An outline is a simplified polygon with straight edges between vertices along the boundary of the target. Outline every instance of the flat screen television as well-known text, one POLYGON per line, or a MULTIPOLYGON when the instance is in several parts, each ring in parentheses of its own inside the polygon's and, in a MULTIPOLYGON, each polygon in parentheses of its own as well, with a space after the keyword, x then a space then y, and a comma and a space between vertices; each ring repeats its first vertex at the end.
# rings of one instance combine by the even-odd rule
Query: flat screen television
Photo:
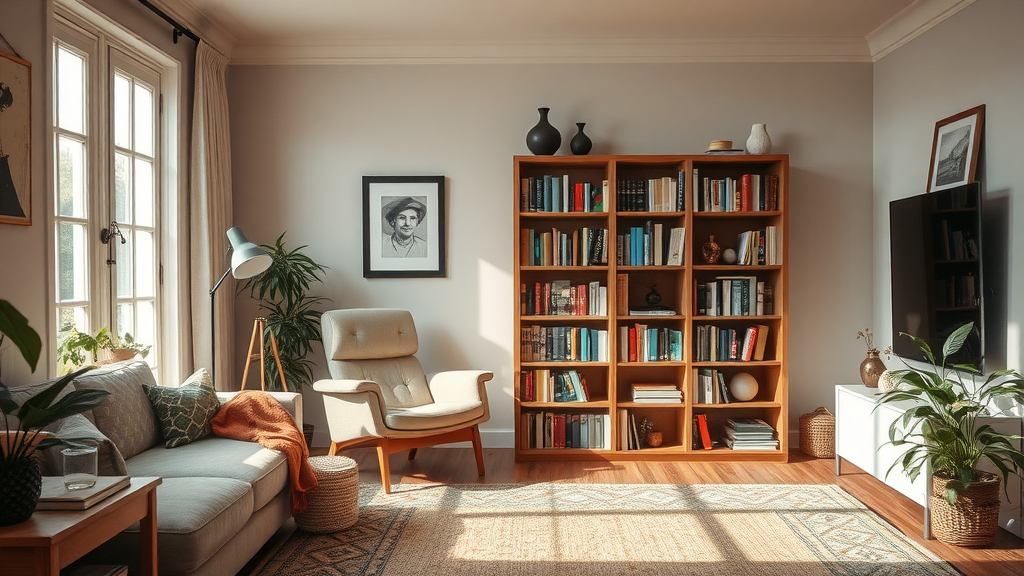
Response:
POLYGON ((968 364, 984 371, 984 322, 982 226, 982 199, 980 182, 969 184, 936 192, 890 201, 890 231, 893 350, 899 356, 914 360, 927 361, 914 341, 899 333, 908 333, 927 342, 938 362, 942 361, 942 347, 948 335, 967 322, 974 322, 974 327, 960 351, 945 360, 947 364, 968 364))

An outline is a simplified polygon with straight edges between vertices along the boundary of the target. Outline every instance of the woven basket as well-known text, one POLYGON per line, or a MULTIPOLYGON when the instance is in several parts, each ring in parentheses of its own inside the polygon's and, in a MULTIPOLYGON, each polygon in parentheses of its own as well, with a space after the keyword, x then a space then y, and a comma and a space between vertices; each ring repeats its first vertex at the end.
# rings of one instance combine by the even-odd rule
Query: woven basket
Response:
POLYGON ((319 533, 336 532, 351 527, 359 518, 358 495, 358 470, 356 462, 350 458, 342 456, 313 456, 308 460, 318 481, 318 486, 307 493, 307 509, 294 517, 298 528, 308 532, 319 533))
POLYGON ((932 532, 939 541, 963 547, 983 547, 992 545, 997 530, 1000 504, 1000 476, 985 472, 977 472, 978 479, 960 493, 954 505, 949 505, 943 494, 950 479, 941 473, 934 473, 930 498, 931 524, 932 532))
POLYGON ((800 432, 800 451, 817 458, 831 458, 835 456, 835 417, 824 407, 819 407, 814 412, 803 415, 799 418, 800 432))

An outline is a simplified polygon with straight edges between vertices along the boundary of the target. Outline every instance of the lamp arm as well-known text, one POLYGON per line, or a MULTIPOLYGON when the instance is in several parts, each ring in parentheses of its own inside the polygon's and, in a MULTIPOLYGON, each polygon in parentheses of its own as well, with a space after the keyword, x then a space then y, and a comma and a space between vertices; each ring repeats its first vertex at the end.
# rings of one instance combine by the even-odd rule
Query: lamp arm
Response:
POLYGON ((209 293, 212 298, 214 294, 231 271, 231 268, 229 267, 214 286, 210 289, 209 293))

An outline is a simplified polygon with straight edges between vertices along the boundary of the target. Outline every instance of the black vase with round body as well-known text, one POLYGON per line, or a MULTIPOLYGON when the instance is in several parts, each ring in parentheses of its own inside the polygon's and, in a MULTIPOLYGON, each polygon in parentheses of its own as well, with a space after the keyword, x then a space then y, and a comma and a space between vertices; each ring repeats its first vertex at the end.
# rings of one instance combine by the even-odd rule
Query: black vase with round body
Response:
POLYGON ((576 123, 579 132, 570 140, 570 149, 574 155, 586 155, 592 150, 592 141, 583 131, 585 123, 581 122, 576 123))
POLYGON ((561 144, 561 136, 557 129, 550 124, 548 120, 548 113, 550 109, 546 108, 537 108, 541 118, 538 123, 527 133, 527 147, 534 155, 552 155, 556 153, 561 144))

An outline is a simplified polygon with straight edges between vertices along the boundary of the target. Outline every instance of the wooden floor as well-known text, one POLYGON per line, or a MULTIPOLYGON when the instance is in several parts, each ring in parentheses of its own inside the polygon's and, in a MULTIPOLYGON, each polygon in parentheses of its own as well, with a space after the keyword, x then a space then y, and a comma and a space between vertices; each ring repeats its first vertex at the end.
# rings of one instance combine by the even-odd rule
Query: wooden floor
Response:
MULTIPOLYGON (((1000 528, 993 547, 979 550, 955 547, 922 538, 922 507, 845 461, 842 476, 835 477, 833 459, 814 459, 794 450, 787 464, 765 463, 696 463, 571 461, 515 463, 512 449, 484 449, 486 476, 477 476, 475 460, 470 449, 424 448, 418 451, 415 460, 409 461, 406 453, 394 454, 391 459, 392 483, 509 483, 567 481, 585 483, 668 483, 691 484, 709 483, 790 484, 837 484, 905 534, 955 566, 967 576, 1024 576, 1024 541, 1000 528)), ((358 461, 360 482, 380 482, 376 451, 363 447, 340 452, 358 461)), ((326 450, 313 449, 314 454, 324 454, 326 450)))

